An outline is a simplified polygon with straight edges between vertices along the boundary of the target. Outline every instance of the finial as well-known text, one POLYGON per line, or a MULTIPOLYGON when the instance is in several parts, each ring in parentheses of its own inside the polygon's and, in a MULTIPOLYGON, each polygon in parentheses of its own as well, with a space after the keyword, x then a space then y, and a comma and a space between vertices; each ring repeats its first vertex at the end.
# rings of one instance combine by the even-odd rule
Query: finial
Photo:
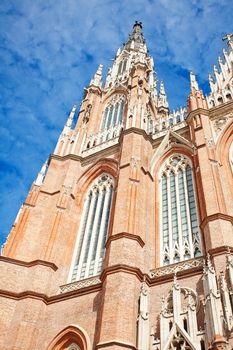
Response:
POLYGON ((36 185, 41 186, 43 182, 47 171, 48 165, 48 159, 47 159, 42 166, 42 167, 34 183, 36 185))
POLYGON ((160 86, 160 95, 166 95, 164 85, 164 83, 161 79, 160 86))
POLYGON ((119 56, 121 52, 121 48, 118 48, 116 55, 118 57, 119 56))
POLYGON ((103 66, 104 65, 100 64, 93 78, 90 83, 90 85, 93 85, 97 87, 101 87, 102 77, 102 70, 103 66))
POLYGON ((97 75, 101 75, 102 77, 102 71, 103 65, 101 64, 100 63, 96 73, 97 75))
POLYGON ((227 51, 224 47, 222 50, 223 50, 224 55, 227 55, 227 51))
POLYGON ((164 83, 161 79, 160 85, 160 89, 159 96, 158 106, 161 107, 168 108, 169 106, 167 100, 166 92, 165 91, 164 83))
POLYGON ((210 83, 214 83, 213 77, 212 76, 210 72, 208 75, 208 78, 210 83))
POLYGON ((67 120, 66 125, 66 126, 71 128, 72 126, 73 121, 77 106, 75 105, 74 105, 67 120))
POLYGON ((218 70, 217 66, 215 65, 213 66, 214 70, 214 73, 217 74, 219 73, 218 70))
POLYGON ((198 89, 199 91, 198 82, 197 84, 195 73, 194 75, 193 71, 190 71, 190 84, 191 90, 193 89, 197 91, 198 89))
POLYGON ((224 41, 226 40, 228 45, 231 51, 232 50, 233 52, 233 42, 232 37, 233 39, 233 34, 227 34, 221 39, 224 41))
POLYGON ((139 30, 139 28, 142 29, 142 22, 138 21, 135 21, 134 26, 133 24, 133 29, 134 29, 138 28, 139 30))
POLYGON ((208 76, 210 87, 212 92, 214 92, 214 80, 210 72, 208 75, 208 76))
POLYGON ((223 64, 223 61, 221 56, 218 56, 218 61, 220 65, 223 64))

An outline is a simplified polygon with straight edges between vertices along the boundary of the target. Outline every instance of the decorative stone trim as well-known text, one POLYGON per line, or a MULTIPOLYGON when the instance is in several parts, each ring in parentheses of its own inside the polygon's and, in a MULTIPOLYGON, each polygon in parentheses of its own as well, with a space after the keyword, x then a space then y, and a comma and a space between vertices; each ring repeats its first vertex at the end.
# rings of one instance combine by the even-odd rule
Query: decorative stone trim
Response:
POLYGON ((137 242, 142 248, 145 244, 141 237, 137 235, 128 233, 129 232, 120 232, 122 233, 115 234, 109 237, 106 243, 106 246, 107 248, 112 241, 124 238, 133 240, 137 241, 137 242))
POLYGON ((200 225, 200 227, 203 231, 205 227, 210 221, 221 220, 230 221, 233 225, 233 216, 228 215, 226 214, 220 213, 217 213, 210 215, 204 218, 200 225))
POLYGON ((17 265, 29 268, 31 267, 38 266, 38 265, 48 267, 55 271, 59 268, 55 265, 55 264, 48 261, 40 260, 39 259, 37 260, 29 261, 29 262, 21 260, 9 258, 10 257, 0 256, 0 261, 2 261, 8 263, 17 265))
POLYGON ((97 278, 96 276, 91 278, 90 278, 79 281, 78 281, 71 283, 60 286, 60 293, 65 293, 80 289, 91 286, 96 285, 101 283, 101 281, 98 276, 97 278))
POLYGON ((135 350, 138 349, 132 344, 116 340, 111 340, 113 341, 101 342, 103 343, 98 343, 96 347, 97 347, 97 349, 105 348, 107 347, 109 348, 111 346, 117 346, 123 348, 135 350))
POLYGON ((150 276, 151 278, 163 276, 176 273, 180 271, 182 271, 193 268, 200 267, 204 267, 205 261, 205 260, 202 256, 201 258, 197 258, 191 259, 174 264, 169 265, 158 268, 150 271, 150 276))

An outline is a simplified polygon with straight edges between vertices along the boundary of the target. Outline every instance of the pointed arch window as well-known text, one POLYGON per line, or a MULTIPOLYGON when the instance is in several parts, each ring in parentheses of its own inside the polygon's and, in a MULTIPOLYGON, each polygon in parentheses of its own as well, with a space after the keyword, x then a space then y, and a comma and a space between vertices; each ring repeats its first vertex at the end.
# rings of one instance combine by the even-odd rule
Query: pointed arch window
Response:
POLYGON ((233 171, 233 143, 232 141, 230 148, 229 155, 229 159, 231 167, 232 173, 233 171))
POLYGON ((116 95, 118 96, 114 96, 105 109, 103 113, 103 116, 101 130, 103 130, 108 129, 117 125, 122 124, 123 119, 124 105, 124 96, 122 95, 116 95))
POLYGON ((122 74, 126 71, 127 63, 127 58, 123 59, 119 64, 118 69, 118 73, 116 74, 120 75, 122 74))
POLYGON ((90 188, 85 199, 76 245, 71 278, 71 281, 75 281, 97 275, 101 272, 103 260, 105 252, 105 244, 109 226, 111 206, 113 193, 114 181, 112 177, 107 174, 103 174, 98 178, 96 179, 90 188))
POLYGON ((191 165, 190 161, 185 155, 172 155, 162 167, 160 179, 161 205, 161 245, 162 249, 161 260, 161 265, 166 265, 196 257, 201 256, 201 247, 196 200, 195 201, 194 184, 191 165))

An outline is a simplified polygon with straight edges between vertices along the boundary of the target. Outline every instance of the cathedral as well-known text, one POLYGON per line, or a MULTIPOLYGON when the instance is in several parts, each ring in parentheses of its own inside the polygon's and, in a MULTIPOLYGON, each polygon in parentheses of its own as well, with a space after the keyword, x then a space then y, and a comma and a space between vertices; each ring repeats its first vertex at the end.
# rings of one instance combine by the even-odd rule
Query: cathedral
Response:
POLYGON ((214 69, 214 75, 209 75, 210 93, 206 97, 199 87, 194 73, 190 71, 190 88, 187 105, 175 111, 170 111, 163 81, 157 81, 153 59, 149 54, 142 30, 142 23, 136 21, 126 43, 118 50, 104 82, 102 82, 102 65, 99 66, 84 94, 79 111, 73 107, 53 152, 40 171, 19 211, 0 256, 1 273, 0 288, 0 350, 221 350, 233 350, 233 33, 225 36, 227 46, 214 69))

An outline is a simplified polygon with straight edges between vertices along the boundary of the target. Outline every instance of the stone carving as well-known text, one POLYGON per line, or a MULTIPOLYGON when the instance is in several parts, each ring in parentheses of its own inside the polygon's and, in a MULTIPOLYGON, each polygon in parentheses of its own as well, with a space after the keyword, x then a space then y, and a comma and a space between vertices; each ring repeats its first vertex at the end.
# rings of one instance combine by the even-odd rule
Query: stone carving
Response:
POLYGON ((221 117, 223 118, 217 119, 214 123, 214 129, 217 135, 220 133, 226 124, 228 120, 228 118, 226 117, 221 117))
POLYGON ((204 258, 194 258, 196 259, 192 259, 167 266, 161 267, 150 271, 150 277, 152 278, 166 275, 171 274, 178 273, 176 272, 182 271, 193 268, 202 267, 204 266, 205 262, 204 258))
POLYGON ((84 123, 88 123, 89 119, 90 119, 90 115, 92 107, 92 106, 93 105, 89 104, 86 109, 84 114, 83 121, 84 123))
POLYGON ((83 280, 75 282, 60 286, 60 293, 65 293, 84 288, 91 286, 93 286, 101 283, 101 280, 97 277, 92 277, 94 278, 90 278, 83 280))

